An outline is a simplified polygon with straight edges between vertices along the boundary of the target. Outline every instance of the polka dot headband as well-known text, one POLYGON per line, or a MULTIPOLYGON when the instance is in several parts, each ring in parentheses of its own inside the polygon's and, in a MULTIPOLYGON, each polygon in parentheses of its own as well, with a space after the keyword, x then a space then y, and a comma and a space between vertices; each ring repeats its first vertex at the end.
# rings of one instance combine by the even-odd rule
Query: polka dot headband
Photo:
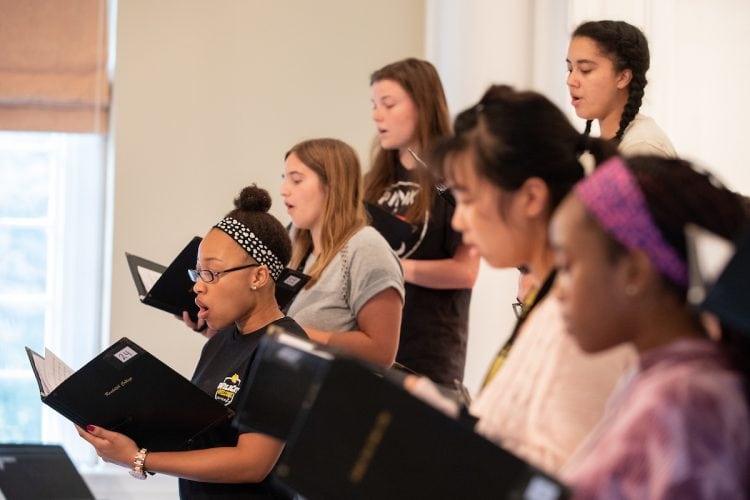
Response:
POLYGON ((223 231, 231 237, 254 259, 259 263, 266 266, 269 270, 274 282, 278 280, 285 266, 279 259, 260 239, 260 238, 243 223, 231 217, 226 217, 213 227, 223 231))

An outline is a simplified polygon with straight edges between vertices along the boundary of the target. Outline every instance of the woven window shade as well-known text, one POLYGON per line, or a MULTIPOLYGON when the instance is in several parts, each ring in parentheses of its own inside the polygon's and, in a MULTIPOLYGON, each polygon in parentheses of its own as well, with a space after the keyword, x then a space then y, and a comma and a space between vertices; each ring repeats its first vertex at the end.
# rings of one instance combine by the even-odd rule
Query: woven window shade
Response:
POLYGON ((110 90, 107 69, 107 25, 106 0, 0 0, 0 99, 0 130, 80 132, 104 133, 107 129, 110 90))

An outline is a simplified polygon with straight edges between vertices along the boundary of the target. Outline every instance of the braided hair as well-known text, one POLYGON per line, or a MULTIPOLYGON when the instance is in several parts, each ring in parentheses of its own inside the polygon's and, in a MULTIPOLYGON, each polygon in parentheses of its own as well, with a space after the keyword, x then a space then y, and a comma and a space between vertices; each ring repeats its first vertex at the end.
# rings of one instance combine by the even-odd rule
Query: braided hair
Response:
MULTIPOLYGON (((615 70, 619 72, 628 69, 632 72, 632 78, 628 87, 628 98, 621 116, 619 127, 613 140, 619 144, 626 129, 638 112, 641 106, 645 88, 647 84, 646 73, 650 65, 650 54, 646 37, 640 29, 623 21, 602 20, 586 22, 577 27, 572 36, 589 38, 595 42, 603 53, 612 60, 615 70)), ((585 135, 590 132, 591 120, 587 120, 585 135)))

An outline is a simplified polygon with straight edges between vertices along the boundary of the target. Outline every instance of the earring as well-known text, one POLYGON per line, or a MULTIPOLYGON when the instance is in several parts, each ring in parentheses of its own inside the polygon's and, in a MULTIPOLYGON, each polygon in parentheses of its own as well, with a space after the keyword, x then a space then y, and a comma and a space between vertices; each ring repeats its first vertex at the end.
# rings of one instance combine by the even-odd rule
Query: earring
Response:
POLYGON ((253 290, 257 290, 257 286, 254 285, 250 288, 253 290))
POLYGON ((638 287, 635 285, 631 284, 626 286, 625 291, 626 295, 630 297, 634 297, 638 292, 638 287))

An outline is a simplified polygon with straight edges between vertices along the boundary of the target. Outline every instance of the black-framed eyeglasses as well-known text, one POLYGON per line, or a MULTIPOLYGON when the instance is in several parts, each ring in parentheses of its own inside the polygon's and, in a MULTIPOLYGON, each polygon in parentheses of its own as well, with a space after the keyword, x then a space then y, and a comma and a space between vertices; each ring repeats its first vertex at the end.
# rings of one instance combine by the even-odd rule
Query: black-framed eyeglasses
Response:
POLYGON ((524 305, 522 301, 518 300, 512 303, 512 305, 513 311, 516 317, 520 319, 523 315, 524 311, 524 305))
POLYGON ((199 278, 206 283, 210 283, 216 280, 221 275, 240 270, 253 267, 258 267, 262 264, 256 263, 240 266, 221 271, 216 272, 206 269, 188 269, 188 275, 193 282, 197 282, 198 278, 199 278))

